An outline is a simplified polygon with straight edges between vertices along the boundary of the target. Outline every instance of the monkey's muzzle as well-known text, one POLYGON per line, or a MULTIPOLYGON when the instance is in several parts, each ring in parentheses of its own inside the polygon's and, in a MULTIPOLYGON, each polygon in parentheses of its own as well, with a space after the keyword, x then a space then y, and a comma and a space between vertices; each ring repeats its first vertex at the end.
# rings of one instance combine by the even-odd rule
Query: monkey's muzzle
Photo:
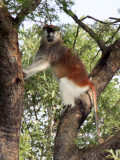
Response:
POLYGON ((54 37, 52 36, 48 36, 47 38, 48 42, 53 42, 54 41, 54 37))

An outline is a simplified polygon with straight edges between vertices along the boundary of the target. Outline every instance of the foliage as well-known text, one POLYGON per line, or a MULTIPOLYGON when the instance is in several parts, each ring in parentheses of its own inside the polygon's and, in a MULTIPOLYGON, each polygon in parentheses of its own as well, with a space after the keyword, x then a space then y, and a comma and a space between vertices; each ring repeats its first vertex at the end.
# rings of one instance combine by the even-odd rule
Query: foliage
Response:
MULTIPOLYGON (((24 104, 24 113, 22 121, 21 133, 20 146, 20 159, 31 158, 36 160, 40 158, 48 159, 52 159, 53 151, 53 145, 57 126, 59 119, 59 114, 62 108, 61 105, 61 101, 59 93, 58 86, 52 76, 51 70, 47 70, 46 72, 42 72, 35 75, 28 80, 25 85, 24 104)), ((106 137, 109 134, 113 134, 119 128, 120 124, 118 120, 120 113, 119 104, 115 103, 120 99, 120 89, 118 85, 118 77, 115 77, 109 84, 99 99, 98 107, 100 123, 100 128, 102 136, 106 137)), ((19 35, 20 43, 20 47, 21 49, 23 66, 25 67, 29 65, 32 61, 33 57, 36 53, 39 46, 41 34, 42 32, 38 25, 34 25, 31 29, 26 30, 25 31, 23 27, 20 31, 20 37, 19 35)), ((89 73, 89 67, 93 68, 95 64, 98 60, 101 54, 98 50, 97 46, 93 40, 81 29, 79 29, 79 33, 75 44, 74 52, 77 53, 84 62, 87 67, 89 73), (94 59, 95 55, 97 57, 94 59)), ((96 130, 93 110, 79 131, 78 138, 76 142, 79 147, 85 147, 87 144, 92 146, 96 144, 96 130)), ((74 38, 76 34, 77 26, 70 24, 62 26, 62 31, 64 40, 64 44, 72 48, 75 38, 74 38)))
MULTIPOLYGON (((41 1, 40 5, 35 9, 36 10, 31 12, 26 16, 26 20, 31 20, 37 23, 41 23, 42 24, 54 22, 55 20, 59 20, 58 16, 58 12, 59 8, 57 7, 56 3, 51 0, 46 0, 48 1, 41 1)), ((4 0, 5 4, 6 4, 9 11, 13 17, 16 17, 20 11, 23 7, 26 8, 28 6, 32 8, 33 6, 34 1, 32 0, 4 0)))
POLYGON ((106 22, 104 24, 96 22, 92 27, 93 30, 95 27, 95 31, 101 38, 106 44, 108 46, 113 43, 116 39, 119 39, 119 34, 115 34, 119 31, 117 31, 117 26, 111 25, 112 24, 108 21, 104 21, 106 22))
POLYGON ((120 159, 120 150, 119 149, 114 152, 111 148, 110 150, 105 150, 105 151, 110 153, 111 155, 106 156, 106 160, 109 159, 107 160, 111 159, 118 160, 120 159))
MULTIPOLYGON (((22 134, 20 138, 20 151, 19 152, 20 156, 20 160, 22 160, 26 158, 26 157, 30 157, 31 156, 31 152, 32 146, 31 148, 30 141, 31 139, 29 134, 27 130, 23 129, 25 130, 24 133, 20 133, 22 134)), ((35 158, 33 156, 32 154, 32 158, 35 158)))

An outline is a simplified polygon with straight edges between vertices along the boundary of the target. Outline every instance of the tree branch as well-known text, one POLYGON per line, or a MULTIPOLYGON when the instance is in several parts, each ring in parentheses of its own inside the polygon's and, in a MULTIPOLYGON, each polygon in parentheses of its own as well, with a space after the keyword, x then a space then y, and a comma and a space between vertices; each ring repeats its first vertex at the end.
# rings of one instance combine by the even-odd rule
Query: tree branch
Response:
POLYGON ((18 28, 22 22, 23 20, 24 22, 25 17, 30 13, 35 10, 37 6, 41 3, 42 0, 30 0, 28 4, 24 5, 23 6, 21 10, 18 14, 16 18, 15 19, 15 23, 17 24, 18 28))
POLYGON ((120 22, 120 18, 116 18, 110 17, 108 18, 116 21, 110 22, 105 22, 100 20, 88 15, 88 16, 85 17, 81 19, 81 21, 86 20, 84 19, 89 18, 94 20, 103 24, 108 24, 112 25, 112 24, 120 22))
POLYGON ((91 149, 87 149, 86 151, 82 150, 79 151, 79 155, 80 159, 78 160, 82 160, 84 159, 88 160, 89 158, 90 160, 97 159, 95 160, 100 159, 105 159, 107 155, 111 155, 109 153, 104 150, 106 150, 113 149, 114 151, 120 148, 120 131, 117 132, 117 133, 108 140, 105 142, 103 140, 103 143, 97 147, 95 147, 91 149))
POLYGON ((74 50, 77 38, 79 33, 79 29, 80 29, 79 25, 78 25, 75 37, 73 44, 73 50, 74 50))
POLYGON ((67 7, 67 3, 64 1, 65 2, 61 1, 60 1, 63 6, 62 8, 64 11, 65 12, 74 19, 75 22, 83 29, 93 38, 100 48, 102 52, 106 52, 107 48, 107 46, 105 44, 97 34, 85 24, 79 19, 78 18, 70 9, 67 9, 66 5, 67 7))
POLYGON ((91 70, 92 66, 91 68, 92 64, 92 63, 98 55, 100 51, 99 49, 97 53, 90 63, 90 73, 92 69, 91 70))
POLYGON ((89 18, 99 22, 105 24, 109 24, 106 22, 104 22, 93 17, 88 15, 88 16, 85 17, 81 19, 81 21, 86 20, 84 19, 89 18))
POLYGON ((116 20, 112 22, 112 24, 120 22, 120 18, 109 17, 109 19, 116 20))

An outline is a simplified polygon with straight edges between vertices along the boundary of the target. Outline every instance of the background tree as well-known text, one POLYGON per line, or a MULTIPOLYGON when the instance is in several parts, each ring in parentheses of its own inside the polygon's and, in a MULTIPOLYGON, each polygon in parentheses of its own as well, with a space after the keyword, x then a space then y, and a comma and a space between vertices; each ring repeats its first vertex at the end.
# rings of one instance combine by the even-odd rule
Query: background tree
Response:
POLYGON ((0 0, 0 51, 1 59, 0 70, 1 75, 0 112, 1 116, 0 125, 1 144, 0 153, 1 159, 18 159, 18 152, 19 134, 22 111, 22 104, 23 82, 20 55, 17 36, 19 30, 20 47, 22 55, 23 67, 27 66, 31 63, 33 54, 37 52, 41 35, 41 27, 47 22, 51 23, 58 18, 56 10, 63 10, 74 19, 78 26, 72 25, 61 26, 64 37, 65 43, 77 53, 87 66, 88 72, 92 71, 89 75, 93 77, 93 82, 96 88, 98 97, 102 91, 103 93, 99 100, 99 106, 100 126, 103 144, 95 149, 90 149, 94 145, 98 143, 97 140, 93 115, 94 115, 94 111, 87 117, 90 112, 92 106, 88 94, 84 94, 81 101, 79 101, 74 109, 66 111, 63 117, 59 118, 59 114, 61 109, 61 102, 58 90, 58 86, 52 78, 50 69, 46 72, 35 75, 28 80, 25 86, 25 91, 24 112, 22 122, 20 144, 20 159, 52 159, 53 155, 53 146, 57 125, 59 121, 54 148, 54 159, 85 159, 103 159, 108 153, 102 150, 109 149, 117 150, 120 147, 118 130, 120 125, 118 121, 120 111, 119 108, 119 85, 118 77, 116 77, 110 82, 114 75, 119 75, 120 61, 120 55, 119 28, 119 19, 113 19, 113 21, 102 22, 94 18, 89 16, 78 19, 76 15, 70 10, 70 6, 74 3, 71 1, 47 1, 33 0, 22 0, 10 1, 6 0, 2 2, 0 0), (19 28, 23 21, 29 18, 37 24, 28 30, 24 30, 24 26, 20 31, 19 28), (87 25, 82 21, 87 18, 93 18, 96 22, 93 26, 87 25), (112 139, 106 142, 105 142, 107 135, 113 135, 112 139), (109 82, 108 88, 105 88, 109 82), (110 98, 115 95, 114 99, 110 98), (87 149, 89 144, 89 152, 87 149))

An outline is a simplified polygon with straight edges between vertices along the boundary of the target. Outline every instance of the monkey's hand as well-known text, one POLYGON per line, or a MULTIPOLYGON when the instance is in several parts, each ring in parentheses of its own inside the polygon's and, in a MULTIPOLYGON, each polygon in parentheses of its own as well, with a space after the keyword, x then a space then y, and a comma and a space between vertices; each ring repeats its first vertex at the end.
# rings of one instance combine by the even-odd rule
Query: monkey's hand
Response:
POLYGON ((28 78, 29 72, 28 70, 24 69, 23 70, 23 78, 26 79, 28 78))

